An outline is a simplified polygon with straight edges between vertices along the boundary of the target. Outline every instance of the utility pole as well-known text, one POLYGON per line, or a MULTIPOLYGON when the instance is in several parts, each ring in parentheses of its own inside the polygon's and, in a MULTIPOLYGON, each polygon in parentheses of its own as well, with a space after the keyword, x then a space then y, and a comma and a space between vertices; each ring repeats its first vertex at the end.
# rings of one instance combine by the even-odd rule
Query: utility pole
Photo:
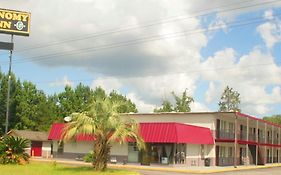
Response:
MULTIPOLYGON (((10 100, 10 96, 11 80, 11 75, 12 59, 12 55, 13 51, 11 48, 9 58, 9 63, 8 78, 8 82, 7 95, 7 99, 6 114, 5 130, 5 133, 9 132, 8 131, 9 119, 9 115, 10 111, 9 113, 10 100)), ((11 38, 11 43, 13 43, 13 39, 14 37, 12 33, 11 38)))

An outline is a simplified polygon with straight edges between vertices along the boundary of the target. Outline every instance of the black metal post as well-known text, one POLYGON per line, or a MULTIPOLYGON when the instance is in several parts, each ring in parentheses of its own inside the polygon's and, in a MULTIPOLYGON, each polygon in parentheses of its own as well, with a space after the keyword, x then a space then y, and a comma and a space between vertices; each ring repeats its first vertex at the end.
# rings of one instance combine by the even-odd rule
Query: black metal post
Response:
MULTIPOLYGON (((7 98, 6 113, 6 118, 5 129, 5 133, 9 132, 8 131, 9 119, 9 114, 10 98, 11 79, 11 75, 12 59, 12 55, 13 51, 11 48, 10 52, 9 61, 8 79, 8 83, 7 94, 7 98)), ((13 35, 11 35, 11 43, 13 43, 13 35)))

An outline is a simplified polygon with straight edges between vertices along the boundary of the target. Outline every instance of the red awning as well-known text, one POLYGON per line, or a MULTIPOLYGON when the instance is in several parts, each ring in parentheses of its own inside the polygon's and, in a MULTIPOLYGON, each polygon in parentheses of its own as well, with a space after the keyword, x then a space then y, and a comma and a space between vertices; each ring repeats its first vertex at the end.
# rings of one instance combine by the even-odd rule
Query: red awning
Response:
POLYGON ((195 125, 190 125, 178 123, 173 123, 167 122, 169 123, 141 123, 140 126, 141 134, 145 142, 156 143, 179 143, 200 144, 214 144, 214 140, 211 132, 209 128, 194 126, 195 125))
POLYGON ((49 133, 48 140, 61 140, 62 138, 62 132, 64 127, 64 123, 53 123, 51 129, 49 133))
MULTIPOLYGON (((186 124, 176 123, 166 122, 168 123, 140 123, 140 132, 145 142, 150 143, 179 143, 200 144, 214 144, 214 140, 211 132, 209 128, 200 127, 186 124)), ((61 138, 62 132, 64 125, 63 123, 54 123, 50 131, 48 139, 51 140, 60 140, 61 138)), ((86 135, 80 135, 75 139, 78 141, 92 141, 96 139, 92 136, 86 135)))
MULTIPOLYGON (((49 133, 48 140, 60 140, 62 139, 62 135, 63 129, 65 125, 64 123, 54 123, 51 128, 50 132, 49 133)), ((95 140, 94 136, 89 135, 85 135, 81 134, 76 137, 76 141, 91 141, 95 140)))

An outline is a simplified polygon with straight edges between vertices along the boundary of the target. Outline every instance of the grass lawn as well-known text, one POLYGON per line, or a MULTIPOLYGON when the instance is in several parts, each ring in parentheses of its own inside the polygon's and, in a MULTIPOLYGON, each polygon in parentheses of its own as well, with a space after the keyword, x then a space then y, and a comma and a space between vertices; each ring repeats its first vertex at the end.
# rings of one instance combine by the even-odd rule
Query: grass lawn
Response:
POLYGON ((108 169, 107 171, 103 172, 96 172, 90 167, 78 167, 63 165, 51 163, 45 163, 31 162, 30 164, 24 165, 0 165, 0 174, 3 175, 139 175, 139 173, 122 170, 118 170, 108 169))

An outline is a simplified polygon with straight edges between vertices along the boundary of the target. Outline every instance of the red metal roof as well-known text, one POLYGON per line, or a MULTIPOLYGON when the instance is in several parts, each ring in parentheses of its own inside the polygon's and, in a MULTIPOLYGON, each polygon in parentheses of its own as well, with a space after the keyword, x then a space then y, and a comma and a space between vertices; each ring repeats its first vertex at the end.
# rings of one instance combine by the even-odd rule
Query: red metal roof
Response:
MULTIPOLYGON (((211 132, 209 128, 200 127, 196 126, 178 123, 172 123, 168 122, 166 123, 140 123, 140 132, 145 142, 150 143, 148 142, 159 143, 179 143, 200 144, 214 144, 214 140, 211 132)), ((54 123, 50 131, 48 139, 51 140, 60 140, 62 132, 64 125, 63 123, 54 123)), ((78 141, 90 141, 95 140, 93 136, 78 135, 76 139, 78 141)), ((130 139, 127 140, 130 141, 130 139)))
MULTIPOLYGON (((51 128, 50 132, 49 133, 48 140, 61 140, 62 138, 62 132, 65 125, 64 123, 54 123, 51 128)), ((76 141, 91 141, 95 140, 94 136, 89 135, 85 135, 81 134, 76 137, 76 141)))
POLYGON ((62 132, 64 127, 64 123, 53 123, 49 133, 48 140, 59 140, 63 139, 61 138, 62 136, 62 132))
POLYGON ((249 118, 255 120, 257 120, 264 123, 275 126, 281 128, 281 125, 270 122, 256 117, 248 115, 249 114, 239 113, 241 112, 236 112, 237 115, 243 117, 249 118))
POLYGON ((169 123, 142 123, 140 124, 141 134, 145 142, 164 143, 180 143, 199 144, 214 144, 214 140, 211 132, 209 128, 200 127, 196 126, 178 123, 173 123, 167 122, 169 123))

